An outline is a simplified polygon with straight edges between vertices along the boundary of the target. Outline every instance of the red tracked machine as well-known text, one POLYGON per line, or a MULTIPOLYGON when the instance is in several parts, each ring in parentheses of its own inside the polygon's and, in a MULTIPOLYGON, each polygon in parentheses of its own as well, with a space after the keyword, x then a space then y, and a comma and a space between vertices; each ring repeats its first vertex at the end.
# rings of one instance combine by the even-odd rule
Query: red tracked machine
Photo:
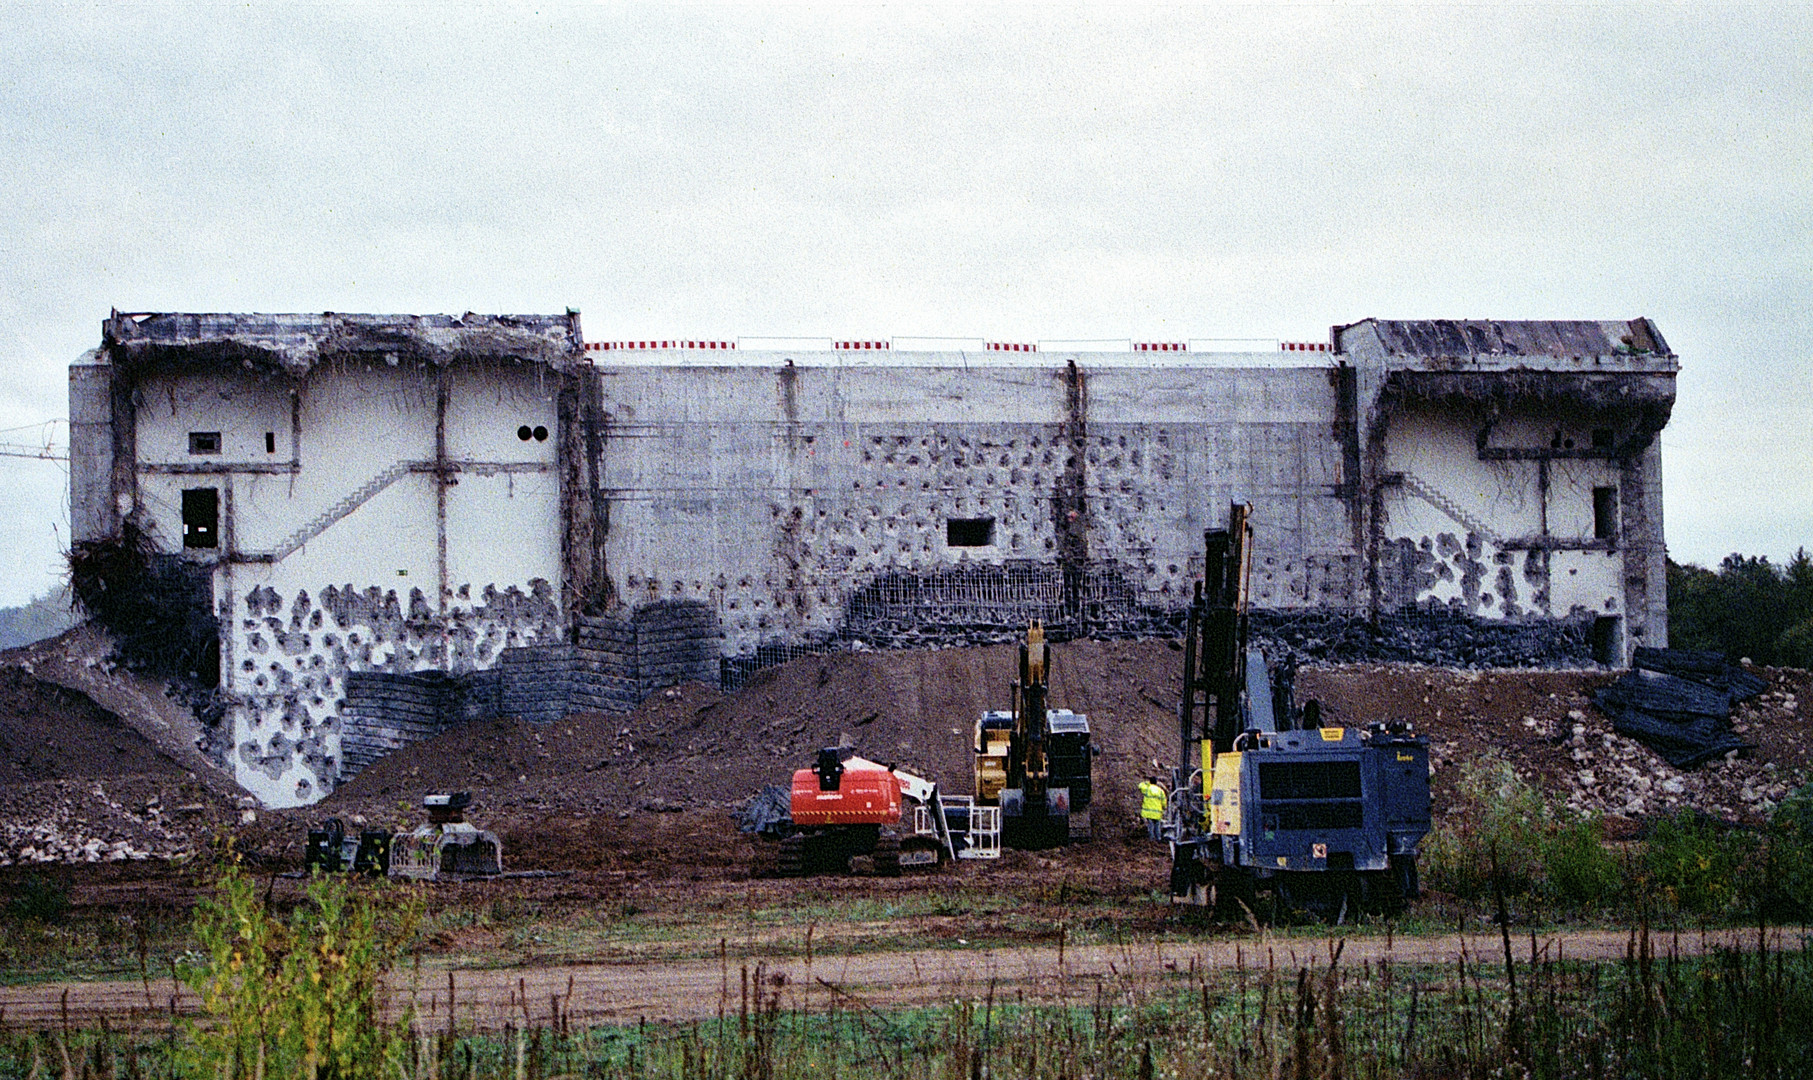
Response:
POLYGON ((795 770, 792 780, 789 824, 778 848, 778 871, 782 876, 849 871, 852 857, 870 856, 876 875, 897 876, 902 865, 936 865, 941 852, 951 852, 951 840, 934 785, 920 777, 859 757, 851 747, 828 747, 819 751, 814 767, 795 770), (903 792, 934 809, 935 830, 930 836, 916 834, 911 821, 903 819, 903 792))

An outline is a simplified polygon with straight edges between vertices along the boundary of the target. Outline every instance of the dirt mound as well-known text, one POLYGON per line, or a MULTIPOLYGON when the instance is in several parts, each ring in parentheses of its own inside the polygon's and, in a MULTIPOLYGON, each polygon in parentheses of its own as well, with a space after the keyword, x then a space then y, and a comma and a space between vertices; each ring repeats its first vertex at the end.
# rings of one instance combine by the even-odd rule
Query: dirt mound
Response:
MULTIPOLYGON (((1005 707, 1018 651, 1000 645, 988 648, 852 653, 803 658, 766 671, 733 696, 694 683, 657 693, 629 716, 576 715, 549 726, 507 720, 467 725, 383 759, 307 814, 315 819, 337 813, 397 826, 416 819, 421 793, 449 787, 474 791, 474 818, 516 839, 513 850, 531 863, 634 866, 671 841, 673 857, 720 857, 719 838, 702 836, 691 811, 721 812, 810 762, 815 750, 846 738, 868 757, 920 771, 958 794, 970 790, 970 725, 983 709, 1005 707), (614 818, 612 828, 574 824, 614 818)), ((1733 719, 1760 747, 1756 754, 1682 773, 1639 744, 1617 735, 1589 699, 1616 674, 1601 670, 1454 671, 1399 663, 1303 668, 1297 682, 1298 699, 1319 698, 1331 723, 1407 720, 1431 738, 1438 811, 1451 802, 1462 764, 1495 749, 1527 778, 1579 809, 1636 819, 1691 806, 1731 819, 1756 819, 1795 786, 1810 768, 1807 672, 1767 671, 1772 690, 1738 709, 1733 719)), ((1054 648, 1051 704, 1089 714, 1101 756, 1096 765, 1098 821, 1110 830, 1133 817, 1138 779, 1175 759, 1181 656, 1174 642, 1069 642, 1054 648)))
POLYGON ((1297 681, 1299 699, 1320 698, 1329 721, 1351 723, 1403 718, 1430 737, 1437 813, 1451 801, 1461 765, 1496 750, 1525 778, 1576 809, 1633 821, 1690 807, 1727 820, 1756 821, 1806 779, 1813 766, 1813 674, 1795 669, 1749 668, 1770 683, 1767 691, 1732 708, 1734 730, 1758 746, 1753 754, 1733 754, 1691 770, 1676 770, 1647 746, 1613 732, 1611 719, 1592 705, 1592 693, 1620 676, 1610 671, 1459 671, 1401 665, 1357 665, 1303 670, 1297 681))
MULTIPOLYGON (((374 822, 413 819, 423 792, 450 788, 474 791, 474 817, 502 830, 546 815, 639 815, 695 809, 726 811, 769 783, 785 782, 794 769, 809 765, 816 750, 846 738, 866 756, 921 772, 957 794, 971 790, 971 730, 980 711, 1007 707, 1018 649, 1000 647, 837 654, 805 658, 766 671, 733 696, 694 683, 656 693, 628 716, 575 715, 550 726, 502 720, 466 725, 397 752, 367 769, 310 813, 314 817, 360 815, 374 822)), ((1050 703, 1089 715, 1100 756, 1096 762, 1097 819, 1132 815, 1134 786, 1155 760, 1172 758, 1181 653, 1165 641, 1080 642, 1055 647, 1050 703)))
MULTIPOLYGON (((663 876, 744 865, 747 859, 726 812, 766 784, 782 782, 820 748, 847 738, 863 755, 919 771, 955 793, 969 792, 971 727, 980 711, 1007 706, 1018 650, 998 647, 855 653, 808 657, 765 671, 735 695, 694 683, 658 692, 629 715, 579 714, 550 725, 506 720, 467 724, 378 761, 317 806, 242 819, 231 799, 207 793, 213 778, 193 771, 93 701, 19 667, 0 669, 0 740, 0 860, 19 858, 23 846, 46 850, 40 832, 49 822, 62 858, 131 858, 131 852, 192 849, 206 831, 231 828, 268 855, 299 859, 305 824, 337 815, 353 824, 400 828, 420 821, 420 796, 431 790, 473 791, 472 819, 503 834, 512 867, 663 876)), ((1602 671, 1459 671, 1409 665, 1368 664, 1302 669, 1297 680, 1298 699, 1318 698, 1332 723, 1408 720, 1431 738, 1438 812, 1451 803, 1461 765, 1495 749, 1526 777, 1577 808, 1635 821, 1688 806, 1734 820, 1756 820, 1813 770, 1813 674, 1759 669, 1771 688, 1733 711, 1736 730, 1759 745, 1756 753, 1682 773, 1613 730, 1590 696, 1617 673, 1602 671)), ((1096 739, 1097 833, 1113 838, 1134 825, 1137 780, 1175 760, 1181 654, 1175 641, 1068 642, 1055 647, 1050 702, 1089 715, 1096 739)), ((67 642, 54 656, 38 655, 101 680, 128 678, 89 666, 67 642)))
POLYGON ((45 681, 18 667, 0 667, 0 784, 66 779, 106 778, 142 774, 184 774, 172 757, 83 694, 45 681))
POLYGON ((189 771, 221 797, 236 797, 239 793, 232 779, 213 761, 197 750, 198 742, 212 733, 205 730, 187 705, 173 697, 167 683, 129 671, 115 662, 113 642, 103 630, 87 623, 55 637, 0 653, 0 666, 20 670, 41 681, 79 693, 145 739, 183 769, 189 771))
POLYGON ((22 666, 0 666, 0 866, 49 862, 92 862, 172 858, 196 852, 213 824, 232 818, 232 806, 174 755, 85 694, 41 678, 22 666))

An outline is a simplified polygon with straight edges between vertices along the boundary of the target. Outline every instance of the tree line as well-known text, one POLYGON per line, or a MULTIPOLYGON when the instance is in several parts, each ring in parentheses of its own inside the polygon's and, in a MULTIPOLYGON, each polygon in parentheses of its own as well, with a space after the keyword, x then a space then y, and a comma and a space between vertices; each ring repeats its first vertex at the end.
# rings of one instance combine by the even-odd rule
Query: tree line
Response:
POLYGON ((1732 554, 1723 559, 1716 570, 1668 561, 1667 568, 1669 641, 1673 648, 1719 651, 1735 659, 1750 659, 1757 664, 1813 668, 1813 561, 1803 547, 1786 564, 1776 565, 1767 558, 1732 554))
POLYGON ((0 608, 0 649, 8 649, 27 644, 62 633, 78 622, 78 617, 72 609, 71 593, 67 585, 63 585, 18 607, 0 608))

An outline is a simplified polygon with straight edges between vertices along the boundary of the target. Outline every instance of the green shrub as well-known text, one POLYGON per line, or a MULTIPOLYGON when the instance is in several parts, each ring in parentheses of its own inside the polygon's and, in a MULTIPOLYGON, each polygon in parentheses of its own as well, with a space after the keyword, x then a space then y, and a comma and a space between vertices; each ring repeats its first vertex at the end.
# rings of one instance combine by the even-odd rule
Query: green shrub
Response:
POLYGON ((1651 828, 1642 856, 1641 870, 1650 895, 1663 905, 1694 914, 1713 915, 1729 912, 1748 896, 1744 878, 1759 853, 1755 835, 1725 828, 1721 823, 1691 810, 1684 810, 1656 821, 1651 828))
POLYGON ((1489 752, 1461 766, 1457 805, 1437 823, 1422 847, 1427 881, 1432 887, 1472 901, 1492 896, 1494 863, 1507 894, 1527 894, 1544 875, 1544 838, 1553 826, 1553 813, 1539 791, 1519 777, 1509 762, 1496 752, 1489 752))
POLYGON ((1564 904, 1580 907, 1601 907, 1616 901, 1624 890, 1624 872, 1618 860, 1604 845, 1602 821, 1596 816, 1584 816, 1561 825, 1547 837, 1544 846, 1547 891, 1552 898, 1564 904))
POLYGON ((419 905, 411 901, 380 910, 383 885, 368 886, 339 875, 317 875, 308 883, 305 899, 285 922, 273 916, 257 895, 252 879, 233 867, 218 880, 213 896, 198 902, 193 929, 204 955, 181 969, 184 980, 201 998, 203 1016, 191 1029, 181 1052, 183 1072, 196 1076, 336 1077, 340 1080, 403 1075, 408 1056, 407 1018, 387 1025, 381 1017, 381 979, 399 957, 419 920, 419 905))
POLYGON ((70 907, 66 889, 59 882, 33 873, 17 885, 7 904, 8 913, 16 918, 33 920, 48 924, 60 920, 70 907))
POLYGON ((1462 765, 1455 807, 1438 823, 1423 846, 1427 880, 1435 888, 1475 902, 1494 896, 1493 866, 1498 866, 1499 882, 1509 898, 1540 896, 1572 907, 1597 907, 1616 901, 1623 889, 1623 872, 1616 857, 1604 847, 1602 824, 1597 817, 1576 815, 1548 799, 1536 787, 1519 777, 1507 760, 1495 751, 1462 765))
POLYGON ((1813 916, 1813 783, 1795 790, 1776 807, 1765 831, 1766 848, 1758 871, 1757 898, 1766 913, 1775 918, 1805 920, 1813 916))

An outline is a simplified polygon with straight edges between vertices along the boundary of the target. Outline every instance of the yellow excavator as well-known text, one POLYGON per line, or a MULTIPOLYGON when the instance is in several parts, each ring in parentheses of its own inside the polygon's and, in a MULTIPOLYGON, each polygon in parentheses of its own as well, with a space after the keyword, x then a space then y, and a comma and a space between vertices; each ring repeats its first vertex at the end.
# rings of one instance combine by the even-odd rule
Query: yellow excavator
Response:
POLYGON ((1011 709, 987 711, 977 720, 973 742, 976 804, 1001 808, 1002 842, 1010 847, 1033 849, 1057 846, 1090 836, 1090 807, 1092 800, 1092 749, 1087 716, 1046 707, 1051 654, 1040 621, 1032 621, 1019 652, 1018 679, 1011 684, 1011 709))

